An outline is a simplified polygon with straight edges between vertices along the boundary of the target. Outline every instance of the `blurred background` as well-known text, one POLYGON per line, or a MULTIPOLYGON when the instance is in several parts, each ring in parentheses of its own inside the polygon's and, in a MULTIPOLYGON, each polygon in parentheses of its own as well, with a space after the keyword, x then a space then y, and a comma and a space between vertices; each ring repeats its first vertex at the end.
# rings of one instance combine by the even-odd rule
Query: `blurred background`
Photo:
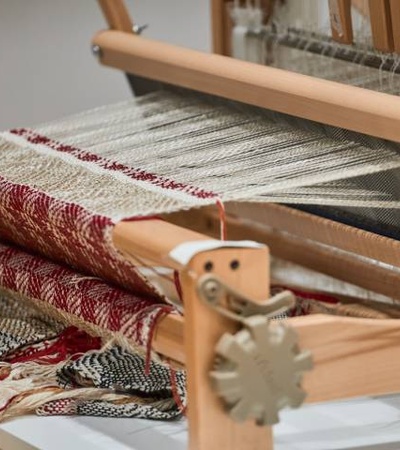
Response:
MULTIPOLYGON (((95 32, 106 27, 102 14, 95 0, 0 0, 0 131, 17 126, 29 126, 96 106, 125 99, 131 95, 126 78, 118 71, 100 66, 91 54, 90 41, 95 32)), ((134 21, 140 25, 149 23, 149 28, 145 32, 145 36, 201 50, 208 51, 211 47, 209 0, 126 0, 134 21)))

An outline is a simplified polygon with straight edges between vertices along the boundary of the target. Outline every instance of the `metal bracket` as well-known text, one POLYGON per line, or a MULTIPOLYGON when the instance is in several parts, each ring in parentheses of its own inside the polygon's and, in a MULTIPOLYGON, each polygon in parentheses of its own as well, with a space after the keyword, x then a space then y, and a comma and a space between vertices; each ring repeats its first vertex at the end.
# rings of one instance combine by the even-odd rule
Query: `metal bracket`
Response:
POLYGON ((312 358, 309 352, 300 350, 297 344, 297 336, 293 329, 282 324, 271 325, 271 319, 295 305, 295 296, 289 291, 285 291, 269 299, 258 302, 231 288, 213 274, 205 274, 198 281, 197 287, 199 296, 205 303, 222 315, 243 325, 241 330, 235 334, 225 333, 217 344, 214 368, 210 373, 211 382, 217 394, 223 401, 232 418, 240 422, 253 417, 259 425, 273 425, 279 421, 278 411, 287 406, 299 407, 307 396, 300 386, 303 372, 312 369, 312 358))
POLYGON ((225 316, 241 322, 246 318, 258 315, 271 318, 282 313, 295 306, 295 296, 289 291, 282 292, 268 299, 258 302, 245 296, 244 294, 228 286, 216 276, 213 274, 205 274, 199 279, 197 288, 200 298, 209 305, 225 316))

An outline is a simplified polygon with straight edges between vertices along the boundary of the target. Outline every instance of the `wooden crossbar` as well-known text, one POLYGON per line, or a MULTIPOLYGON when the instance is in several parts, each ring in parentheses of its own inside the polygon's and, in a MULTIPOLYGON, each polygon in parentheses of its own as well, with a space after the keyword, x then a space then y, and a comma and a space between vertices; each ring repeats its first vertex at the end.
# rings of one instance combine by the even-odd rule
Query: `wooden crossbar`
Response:
POLYGON ((303 118, 395 141, 400 142, 400 98, 386 94, 273 68, 263 66, 218 55, 204 53, 171 45, 116 31, 105 31, 97 34, 92 41, 101 48, 100 63, 144 77, 261 107, 303 118))

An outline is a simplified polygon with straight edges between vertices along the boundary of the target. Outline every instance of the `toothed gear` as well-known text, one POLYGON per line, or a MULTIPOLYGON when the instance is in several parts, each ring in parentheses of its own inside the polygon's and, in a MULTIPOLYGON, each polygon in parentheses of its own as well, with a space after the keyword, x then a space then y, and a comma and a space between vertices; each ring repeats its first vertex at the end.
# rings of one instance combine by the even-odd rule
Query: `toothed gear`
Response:
POLYGON ((309 351, 300 351, 297 345, 297 335, 293 329, 282 324, 274 324, 272 327, 264 316, 255 316, 246 320, 245 328, 234 335, 224 334, 217 345, 217 355, 214 369, 210 374, 213 385, 217 393, 224 401, 233 419, 240 422, 253 417, 259 425, 274 425, 279 421, 278 412, 286 406, 295 408, 301 406, 307 394, 301 389, 300 384, 304 372, 312 369, 312 359, 309 351))

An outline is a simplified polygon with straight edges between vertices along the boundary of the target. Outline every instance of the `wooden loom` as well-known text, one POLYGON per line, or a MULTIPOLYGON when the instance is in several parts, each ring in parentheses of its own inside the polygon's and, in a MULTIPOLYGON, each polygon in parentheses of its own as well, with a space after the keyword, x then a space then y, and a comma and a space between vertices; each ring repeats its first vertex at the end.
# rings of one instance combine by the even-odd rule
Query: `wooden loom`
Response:
MULTIPOLYGON (((250 238, 267 245, 256 248, 243 244, 238 248, 212 241, 209 249, 193 250, 200 241, 210 242, 210 236, 218 236, 218 219, 212 210, 174 214, 165 221, 153 220, 118 224, 114 230, 114 244, 129 260, 138 256, 157 265, 166 266, 181 272, 185 312, 185 318, 174 315, 167 316, 158 325, 153 343, 154 350, 186 366, 188 375, 190 450, 265 450, 273 448, 272 428, 256 426, 252 421, 238 423, 231 419, 212 389, 208 376, 213 364, 216 344, 223 334, 237 330, 236 322, 222 317, 205 303, 198 291, 199 280, 210 270, 226 285, 257 303, 269 297, 269 248, 273 254, 367 288, 399 299, 400 276, 396 270, 373 264, 373 259, 398 268, 400 242, 279 205, 257 206, 243 204, 240 217, 228 214, 229 237, 240 240, 250 238), (189 248, 189 257, 185 260, 174 257, 174 253, 182 244, 189 248), (331 252, 328 247, 335 248, 339 252, 331 252)), ((225 56, 205 54, 145 39, 132 32, 133 26, 122 0, 99 0, 111 30, 99 32, 92 41, 97 47, 101 63, 143 77, 227 98, 395 141, 400 143, 400 99, 387 95, 231 59, 225 56)), ((400 386, 395 375, 400 369, 400 328, 396 320, 372 320, 317 315, 290 319, 286 323, 297 332, 300 347, 311 351, 315 368, 304 376, 303 385, 309 403, 369 395, 382 395, 399 391, 400 386)), ((214 0, 213 6, 215 50, 219 53, 226 53, 226 3, 222 0, 214 0)), ((375 0, 375 5, 386 6, 389 2, 375 0)), ((346 0, 340 6, 348 7, 346 0)))

